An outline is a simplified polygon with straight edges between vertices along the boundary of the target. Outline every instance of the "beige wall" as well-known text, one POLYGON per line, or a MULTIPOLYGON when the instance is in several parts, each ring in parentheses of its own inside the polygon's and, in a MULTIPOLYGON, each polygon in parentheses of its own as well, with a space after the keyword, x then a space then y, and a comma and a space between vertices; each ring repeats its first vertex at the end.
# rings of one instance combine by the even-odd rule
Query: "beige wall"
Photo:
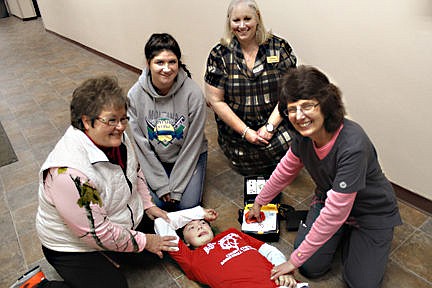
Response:
MULTIPOLYGON (((301 64, 315 65, 329 75, 343 91, 350 117, 363 126, 376 146, 384 171, 391 181, 424 197, 432 199, 431 181, 432 147, 431 119, 432 109, 432 72, 432 5, 430 0, 358 0, 352 1, 334 0, 308 1, 260 0, 260 4, 266 27, 290 42, 301 64)), ((184 55, 183 61, 188 65, 196 81, 202 85, 205 62, 209 51, 222 35, 228 0, 163 0, 153 1, 133 0, 125 1, 91 0, 38 0, 45 28, 69 38, 135 67, 142 68, 144 63, 143 45, 152 32, 169 32, 178 40, 184 55)))

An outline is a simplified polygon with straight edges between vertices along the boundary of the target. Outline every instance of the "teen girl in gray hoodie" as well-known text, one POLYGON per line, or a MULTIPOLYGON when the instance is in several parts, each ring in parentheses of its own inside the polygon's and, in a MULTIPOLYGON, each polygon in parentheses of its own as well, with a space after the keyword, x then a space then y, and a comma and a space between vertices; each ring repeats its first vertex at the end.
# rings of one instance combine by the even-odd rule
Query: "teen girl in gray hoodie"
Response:
POLYGON ((138 80, 127 93, 130 103, 128 114, 140 165, 149 186, 154 202, 161 208, 171 210, 179 210, 193 207, 200 204, 202 197, 207 159, 207 142, 204 132, 206 117, 206 106, 204 96, 200 88, 190 77, 190 73, 181 61, 181 53, 179 45, 173 37, 166 33, 152 35, 145 46, 145 53, 147 65, 138 80))

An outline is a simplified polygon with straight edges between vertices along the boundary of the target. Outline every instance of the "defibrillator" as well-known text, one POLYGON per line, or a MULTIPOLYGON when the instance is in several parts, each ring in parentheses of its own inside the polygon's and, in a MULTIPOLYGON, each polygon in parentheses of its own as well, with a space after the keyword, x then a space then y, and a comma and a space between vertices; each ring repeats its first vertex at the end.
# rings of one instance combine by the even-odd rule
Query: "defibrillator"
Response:
POLYGON ((248 214, 253 204, 256 197, 262 189, 269 177, 264 176, 249 176, 244 178, 244 208, 241 212, 241 231, 255 238, 265 242, 276 242, 279 240, 280 232, 279 205, 280 207, 280 196, 274 198, 272 202, 261 207, 260 215, 262 220, 260 223, 255 219, 248 219, 248 214))

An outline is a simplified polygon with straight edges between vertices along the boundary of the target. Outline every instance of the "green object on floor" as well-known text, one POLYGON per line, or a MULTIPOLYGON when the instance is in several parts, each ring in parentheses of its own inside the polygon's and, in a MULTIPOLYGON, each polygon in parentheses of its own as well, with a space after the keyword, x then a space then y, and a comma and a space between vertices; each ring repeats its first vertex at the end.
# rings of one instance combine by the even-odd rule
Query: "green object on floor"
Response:
POLYGON ((7 135, 0 121, 0 167, 10 164, 17 161, 18 159, 15 153, 7 135))

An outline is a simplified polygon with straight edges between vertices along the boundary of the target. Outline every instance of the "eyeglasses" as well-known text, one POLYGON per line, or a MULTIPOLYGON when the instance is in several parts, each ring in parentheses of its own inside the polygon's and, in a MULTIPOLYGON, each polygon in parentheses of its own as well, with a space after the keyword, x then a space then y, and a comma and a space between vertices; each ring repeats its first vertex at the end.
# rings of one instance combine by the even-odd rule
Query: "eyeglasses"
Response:
POLYGON ((107 119, 109 120, 99 117, 97 117, 95 118, 104 124, 105 124, 109 126, 116 127, 120 122, 123 125, 127 125, 129 120, 129 117, 126 117, 118 119, 107 119))
POLYGON ((313 112, 315 109, 320 103, 315 103, 317 104, 311 103, 305 103, 298 105, 289 107, 283 111, 283 114, 286 116, 292 116, 296 115, 298 111, 300 111, 305 114, 313 112))

